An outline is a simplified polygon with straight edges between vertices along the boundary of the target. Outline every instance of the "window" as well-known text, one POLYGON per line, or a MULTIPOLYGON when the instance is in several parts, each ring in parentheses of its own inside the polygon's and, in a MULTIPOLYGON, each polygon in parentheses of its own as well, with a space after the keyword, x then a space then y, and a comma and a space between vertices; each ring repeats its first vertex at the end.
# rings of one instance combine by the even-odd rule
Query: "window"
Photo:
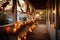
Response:
POLYGON ((3 25, 8 24, 13 22, 12 9, 12 0, 8 1, 4 0, 0 0, 1 5, 0 3, 0 5, 3 9, 0 8, 0 25, 3 25))

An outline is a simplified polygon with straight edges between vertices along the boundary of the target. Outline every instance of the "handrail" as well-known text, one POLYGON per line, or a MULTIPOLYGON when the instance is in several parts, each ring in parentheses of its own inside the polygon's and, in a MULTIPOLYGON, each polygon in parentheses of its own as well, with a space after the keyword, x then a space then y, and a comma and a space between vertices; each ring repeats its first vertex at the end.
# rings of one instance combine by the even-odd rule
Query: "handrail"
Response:
POLYGON ((9 23, 11 24, 8 24, 0 26, 1 27, 6 27, 10 25, 13 25, 13 23, 9 23))

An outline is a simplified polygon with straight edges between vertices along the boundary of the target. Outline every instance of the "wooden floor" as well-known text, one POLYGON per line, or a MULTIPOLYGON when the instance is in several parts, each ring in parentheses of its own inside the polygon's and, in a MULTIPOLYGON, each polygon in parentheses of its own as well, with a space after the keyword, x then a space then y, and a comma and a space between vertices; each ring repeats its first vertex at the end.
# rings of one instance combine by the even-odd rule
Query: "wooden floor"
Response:
POLYGON ((50 40, 50 38, 48 33, 46 24, 38 24, 36 28, 34 29, 32 33, 28 33, 27 38, 27 40, 50 40))

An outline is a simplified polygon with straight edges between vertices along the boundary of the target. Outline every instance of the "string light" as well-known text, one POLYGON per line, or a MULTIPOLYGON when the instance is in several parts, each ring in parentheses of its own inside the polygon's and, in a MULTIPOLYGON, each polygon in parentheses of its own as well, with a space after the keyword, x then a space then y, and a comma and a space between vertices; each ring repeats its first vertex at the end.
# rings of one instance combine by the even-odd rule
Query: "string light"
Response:
POLYGON ((6 29, 7 32, 10 32, 11 30, 10 26, 9 28, 8 26, 6 29))
POLYGON ((0 8, 3 9, 3 7, 0 8))
POLYGON ((19 36, 18 39, 18 40, 22 40, 19 36))
POLYGON ((53 12, 54 13, 56 13, 55 9, 53 12))
POLYGON ((14 27, 13 32, 16 32, 18 30, 15 28, 14 27))

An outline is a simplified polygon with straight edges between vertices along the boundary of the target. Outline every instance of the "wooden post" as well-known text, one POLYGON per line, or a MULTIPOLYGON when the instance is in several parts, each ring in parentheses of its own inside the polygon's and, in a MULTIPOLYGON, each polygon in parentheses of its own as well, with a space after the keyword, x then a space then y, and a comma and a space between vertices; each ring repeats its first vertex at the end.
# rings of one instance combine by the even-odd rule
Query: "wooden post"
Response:
POLYGON ((59 7, 58 9, 59 4, 59 0, 55 0, 56 6, 56 40, 58 40, 58 33, 59 21, 60 21, 59 18, 59 9, 58 11, 59 7))
POLYGON ((17 20, 17 0, 13 0, 12 12, 13 16, 13 22, 14 24, 17 20))

